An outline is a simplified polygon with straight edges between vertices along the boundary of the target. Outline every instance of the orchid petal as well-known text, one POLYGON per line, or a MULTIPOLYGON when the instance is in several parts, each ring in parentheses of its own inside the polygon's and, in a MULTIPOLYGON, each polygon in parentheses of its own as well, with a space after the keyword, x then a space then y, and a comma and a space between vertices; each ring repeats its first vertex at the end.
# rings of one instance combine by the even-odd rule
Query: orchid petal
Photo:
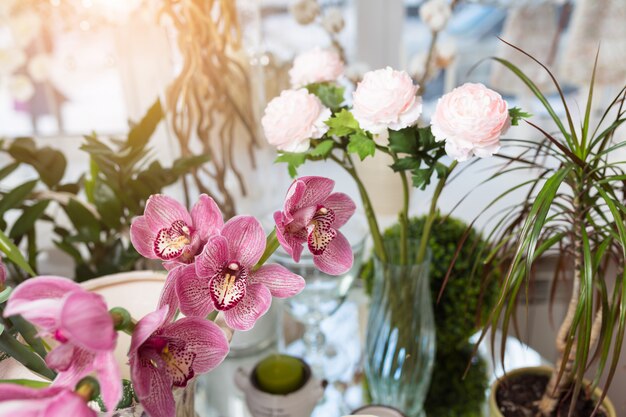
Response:
POLYGON ((308 248, 313 255, 322 255, 331 242, 337 236, 337 231, 331 227, 335 218, 334 212, 325 208, 321 208, 312 220, 308 237, 308 248))
POLYGON ((323 202, 323 206, 333 211, 335 215, 335 217, 332 227, 337 229, 344 225, 352 217, 356 210, 356 206, 353 200, 347 195, 343 193, 333 193, 323 202))
POLYGON ((188 225, 192 225, 192 220, 190 215, 183 205, 174 199, 170 197, 160 194, 151 195, 146 204, 144 215, 148 226, 155 235, 160 229, 169 228, 175 221, 181 221, 188 225))
POLYGON ((286 268, 277 264, 267 264, 254 272, 250 279, 250 283, 259 283, 265 285, 270 291, 272 296, 280 298, 285 298, 293 296, 301 292, 305 285, 305 280, 300 276, 290 271, 286 268))
POLYGON ((237 305, 244 297, 246 293, 246 288, 247 284, 245 278, 232 273, 229 269, 214 276, 209 282, 209 293, 214 307, 219 310, 225 311, 230 309, 237 305))
POLYGON ((70 391, 64 391, 50 402, 45 410, 41 415, 48 417, 65 417, 69 416, 76 417, 95 417, 96 415, 95 411, 89 408, 86 402, 82 398, 70 391))
POLYGON ((214 323, 201 318, 191 317, 185 317, 171 324, 165 325, 162 330, 162 335, 184 340, 186 348, 196 354, 194 362, 194 369, 199 373, 206 373, 216 368, 224 359, 228 353, 229 349, 229 344, 223 331, 214 323))
POLYGON ((294 206, 294 211, 310 206, 315 206, 322 203, 331 193, 334 187, 335 182, 328 178, 315 176, 300 177, 298 180, 304 182, 306 186, 306 189, 301 198, 294 206))
POLYGON ((229 248, 230 257, 230 261, 239 261, 243 267, 252 267, 257 263, 263 254, 266 244, 266 238, 262 227, 258 220, 251 216, 235 216, 226 223, 223 228, 221 234, 227 239, 229 248))
POLYGON ((65 371, 59 372, 57 376, 52 383, 52 386, 69 387, 73 389, 80 380, 94 371, 95 365, 94 363, 96 355, 94 353, 75 347, 73 352, 71 364, 65 371))
POLYGON ((222 270, 225 264, 226 264, 230 261, 229 254, 228 242, 226 238, 222 236, 213 236, 208 241, 200 255, 196 257, 195 265, 197 276, 204 278, 211 278, 222 270))
POLYGON ((114 349, 118 335, 114 329, 113 322, 103 297, 97 294, 91 293, 81 289, 80 291, 74 291, 67 296, 64 302, 59 318, 59 327, 65 337, 78 346, 88 350, 95 351, 110 350, 114 349))
POLYGON ((271 305, 272 296, 268 288, 261 284, 251 284, 247 286, 246 295, 234 308, 224 312, 225 321, 231 328, 242 331, 249 330, 253 327, 256 321, 268 311, 271 305))
POLYGON ((166 305, 155 311, 148 314, 138 321, 132 335, 131 345, 129 351, 129 356, 134 355, 142 344, 159 328, 166 322, 168 316, 169 306, 166 305))
POLYGON ((305 192, 306 188, 306 184, 302 181, 297 179, 292 184, 288 190, 285 199, 283 209, 285 216, 285 222, 290 222, 292 219, 291 214, 296 211, 296 207, 302 198, 305 192))
POLYGON ((132 222, 130 228, 130 239, 133 246, 137 252, 146 258, 153 259, 159 259, 154 252, 154 248, 153 243, 156 237, 156 233, 151 230, 146 220, 145 216, 138 216, 132 222))
POLYGON ((169 271, 156 308, 159 309, 166 305, 169 305, 168 313, 166 321, 170 321, 175 315, 179 307, 179 300, 176 291, 176 285, 177 279, 180 273, 180 269, 188 267, 195 268, 194 265, 179 264, 178 266, 169 271))
POLYGON ((353 256, 351 247, 347 239, 339 231, 336 236, 332 240, 321 255, 314 256, 314 264, 323 272, 330 275, 340 275, 349 271, 353 263, 353 256))
POLYGON ((117 361, 113 352, 102 352, 97 354, 94 361, 94 365, 100 386, 102 399, 108 411, 108 415, 112 414, 122 397, 122 383, 120 371, 117 361))
POLYGON ((210 312, 214 310, 210 295, 209 282, 209 278, 201 278, 197 276, 194 265, 188 265, 188 266, 177 268, 169 274, 175 274, 175 278, 176 282, 175 287, 178 300, 179 300, 181 312, 187 316, 191 316, 206 317, 210 312))
POLYGON ((143 364, 135 357, 131 362, 131 373, 133 385, 138 398, 140 402, 150 417, 170 417, 174 416, 176 412, 174 399, 172 391, 172 382, 167 373, 147 364, 143 364))
POLYGON ((75 348, 72 344, 66 343, 58 346, 52 350, 48 353, 45 359, 46 365, 50 368, 59 371, 67 371, 71 364, 74 356, 74 352, 75 348))
POLYGON ((202 240, 205 241, 212 235, 219 233, 224 223, 222 214, 218 206, 212 198, 205 194, 201 194, 198 201, 191 210, 191 216, 195 230, 202 240))
POLYGON ((292 257, 295 262, 299 262, 303 249, 303 243, 306 242, 306 239, 302 239, 290 234, 285 233, 284 227, 282 222, 284 218, 282 212, 277 212, 273 215, 276 223, 276 236, 282 248, 292 257))
POLYGON ((182 255, 184 251, 191 243, 191 234, 192 232, 188 225, 182 220, 176 220, 171 225, 171 226, 160 229, 157 233, 153 245, 153 251, 160 259, 167 260, 175 259, 182 255))

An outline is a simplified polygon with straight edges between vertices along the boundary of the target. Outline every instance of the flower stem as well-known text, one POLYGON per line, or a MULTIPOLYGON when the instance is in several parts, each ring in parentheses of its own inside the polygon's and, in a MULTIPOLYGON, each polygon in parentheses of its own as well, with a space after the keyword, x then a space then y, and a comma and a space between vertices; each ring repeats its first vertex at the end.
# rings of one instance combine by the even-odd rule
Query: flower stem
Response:
POLYGON ((259 269, 272 255, 279 247, 280 245, 276 235, 276 230, 275 227, 267 237, 265 250, 262 256, 253 269, 255 271, 259 269))
POLYGON ((454 170, 458 163, 455 159, 450 165, 446 173, 439 180, 432 198, 429 212, 426 220, 424 226, 420 240, 420 245, 416 260, 417 264, 421 264, 425 258, 432 226, 437 215, 437 202, 451 172, 454 170))
POLYGON ((42 376, 52 380, 56 377, 55 373, 47 367, 45 363, 40 356, 37 355, 24 345, 16 340, 6 329, 2 329, 2 333, 0 335, 0 350, 4 352, 32 371, 42 376))
MULTIPOLYGON (((408 265, 408 246, 409 224, 408 217, 410 194, 408 180, 406 171, 401 171, 399 174, 402 180, 403 194, 403 205, 402 210, 399 214, 400 234, 400 265, 408 265)), ((394 151, 391 155, 395 163, 398 159, 394 151)))
POLYGON ((346 157, 350 163, 350 167, 331 154, 331 159, 338 163, 345 170, 352 176, 358 188, 365 211, 366 216, 372 237, 374 246, 374 251, 380 260, 387 263, 387 255, 384 246, 382 236, 370 198, 365 187, 357 173, 351 158, 347 153, 346 157))
POLYGON ((115 307, 108 311, 113 320, 115 330, 119 331, 123 331, 131 336, 136 326, 136 321, 133 319, 128 311, 121 307, 115 307))

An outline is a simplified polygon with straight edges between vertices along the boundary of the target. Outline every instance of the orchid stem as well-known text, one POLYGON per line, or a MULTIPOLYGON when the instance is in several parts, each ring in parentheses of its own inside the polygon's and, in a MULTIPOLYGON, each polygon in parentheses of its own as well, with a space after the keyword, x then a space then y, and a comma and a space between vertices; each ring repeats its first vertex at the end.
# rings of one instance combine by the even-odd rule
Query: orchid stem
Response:
POLYGON ((255 271, 259 269, 273 254, 280 246, 279 242, 276 235, 276 230, 275 227, 267 237, 265 250, 262 256, 253 269, 255 271))
POLYGON ((124 332, 132 336, 136 326, 136 322, 127 310, 121 307, 113 307, 109 312, 114 324, 115 330, 124 332))
POLYGON ((420 244, 416 261, 418 265, 424 261, 430 236, 431 229, 438 212, 437 207, 438 200, 450 174, 454 170, 458 163, 455 159, 448 168, 447 173, 440 178, 432 198, 429 212, 426 220, 424 226, 420 240, 420 244))
POLYGON ((36 354, 27 347, 18 341, 4 328, 0 336, 0 350, 16 360, 32 371, 48 379, 52 380, 57 376, 54 372, 48 368, 42 358, 36 354))

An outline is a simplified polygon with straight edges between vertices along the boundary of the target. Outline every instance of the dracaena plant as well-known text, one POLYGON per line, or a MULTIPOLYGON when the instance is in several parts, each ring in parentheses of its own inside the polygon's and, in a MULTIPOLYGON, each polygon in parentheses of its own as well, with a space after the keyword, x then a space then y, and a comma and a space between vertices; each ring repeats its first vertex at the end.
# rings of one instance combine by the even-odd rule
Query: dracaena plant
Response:
MULTIPOLYGON (((591 389, 597 387, 602 377, 606 377, 605 390, 596 407, 597 411, 616 370, 626 327, 626 212, 624 186, 626 178, 623 162, 614 160, 615 152, 625 144, 615 137, 616 130, 626 121, 624 106, 626 87, 620 90, 596 123, 592 124, 595 70, 591 77, 586 106, 578 124, 575 120, 558 82, 547 68, 533 57, 520 50, 543 67, 554 83, 564 109, 564 121, 560 118, 550 102, 533 81, 511 62, 495 58, 498 63, 510 68, 540 101, 557 129, 543 129, 529 121, 544 137, 538 142, 511 140, 511 144, 521 150, 520 154, 508 160, 494 176, 513 175, 520 183, 496 198, 488 207, 507 198, 514 190, 525 189, 527 193, 524 202, 504 211, 502 216, 497 217, 488 238, 497 246, 486 256, 488 262, 500 264, 506 271, 496 305, 489 320, 491 327, 502 326, 505 339, 519 297, 527 291, 535 262, 543 255, 557 255, 557 268, 551 294, 559 290, 557 277, 572 278, 571 294, 566 315, 557 332, 556 345, 558 355, 553 373, 536 410, 542 416, 551 416, 566 393, 573 391, 572 399, 576 399, 583 386, 583 377, 593 361, 597 366, 591 389)), ((477 256, 482 262, 486 257, 477 256)))
MULTIPOLYGON (((194 376, 211 371, 225 359, 233 332, 250 330, 258 319, 269 310, 273 297, 288 298, 298 294, 304 288, 304 279, 282 266, 266 262, 281 244, 297 259, 302 250, 303 236, 317 243, 313 248, 318 269, 330 274, 342 274, 351 268, 353 260, 351 248, 341 240, 339 228, 352 216, 356 207, 347 194, 333 193, 334 181, 321 177, 304 177, 294 181, 287 193, 283 209, 276 213, 277 227, 266 237, 259 221, 251 216, 236 216, 224 222, 222 213, 213 199, 203 193, 190 211, 177 201, 165 195, 152 195, 148 200, 143 214, 133 219, 131 227, 131 242, 139 253, 147 258, 161 260, 168 273, 156 310, 137 321, 122 307, 108 308, 102 296, 88 292, 78 284, 66 278, 46 276, 34 277, 12 289, 6 285, 6 270, 0 261, 0 307, 4 324, 0 331, 0 350, 50 382, 28 381, 0 381, 0 415, 12 415, 16 410, 44 417, 64 415, 91 417, 97 413, 85 404, 98 398, 108 417, 117 409, 133 405, 131 400, 135 396, 149 417, 175 417, 176 409, 173 391, 186 385, 194 376), (114 354, 119 330, 131 334, 131 342, 128 354, 131 381, 123 384, 114 354), (332 240, 339 243, 331 245, 323 244, 332 240), (177 319, 179 311, 187 317, 177 319), (294 235, 286 238, 286 231, 294 235)), ((28 264, 15 245, 7 240, 0 247, 11 261, 28 269, 28 264)))
POLYGON ((500 95, 481 84, 468 83, 443 96, 439 101, 430 126, 420 126, 418 122, 422 112, 422 98, 418 95, 420 87, 414 83, 407 73, 387 68, 366 73, 349 99, 344 94, 345 90, 337 80, 342 77, 343 66, 336 52, 317 49, 296 58, 290 72, 292 88, 284 91, 267 105, 262 122, 266 138, 280 153, 276 161, 287 163, 290 174, 295 177, 298 167, 308 161, 333 160, 352 177, 358 187, 373 240, 375 253, 380 260, 403 264, 422 263, 427 252, 428 237, 437 214, 437 201, 450 174, 459 163, 475 156, 482 158, 492 156, 500 147, 500 136, 524 115, 518 108, 510 109, 500 95), (363 159, 374 156, 377 152, 388 155, 394 160, 390 168, 400 176, 403 189, 403 204, 398 218, 401 226, 399 259, 389 260, 368 191, 357 172, 355 158, 363 159), (409 258, 409 233, 408 220, 410 185, 423 190, 436 174, 438 180, 426 224, 422 231, 419 249, 414 260, 409 258), (447 165, 442 158, 447 154, 454 160, 447 165))

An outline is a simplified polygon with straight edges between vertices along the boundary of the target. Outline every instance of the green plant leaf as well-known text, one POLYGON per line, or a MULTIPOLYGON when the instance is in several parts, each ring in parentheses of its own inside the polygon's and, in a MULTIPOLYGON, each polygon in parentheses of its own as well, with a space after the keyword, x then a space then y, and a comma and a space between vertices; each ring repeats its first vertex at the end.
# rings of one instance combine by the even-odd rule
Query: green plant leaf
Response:
POLYGON ((4 252, 9 260, 16 264, 20 268, 28 273, 32 276, 36 275, 33 270, 19 250, 11 240, 4 232, 0 230, 0 251, 4 252))
POLYGON ((339 112, 334 114, 335 115, 325 122, 330 128, 326 135, 333 136, 338 136, 340 137, 349 135, 360 130, 359 124, 354 117, 348 110, 343 109, 339 112))
POLYGON ((43 214, 49 204, 50 200, 41 200, 31 206, 24 209, 20 217, 16 221, 10 231, 9 236, 10 238, 14 239, 25 234, 34 227, 35 223, 43 214))
POLYGON ((107 184, 97 178, 94 184, 93 196, 94 203, 103 222, 106 226, 112 229, 116 229, 120 226, 122 217, 124 214, 122 204, 114 192, 107 184))
POLYGON ((309 92, 317 96, 324 105, 329 108, 334 110, 340 108, 345 100, 344 96, 345 88, 333 83, 318 83, 305 86, 309 92))
POLYGON ((99 221, 92 212, 85 207, 82 203, 75 199, 70 199, 69 203, 63 207, 68 217, 76 229, 79 238, 87 242, 96 242, 100 241, 100 235, 101 229, 99 221))
POLYGON ((38 173, 42 181, 49 187, 53 187, 59 183, 64 175, 67 164, 66 159, 62 152, 48 147, 37 148, 36 144, 32 138, 18 138, 13 141, 9 147, 8 152, 15 160, 32 166, 38 173))
POLYGON ((313 157, 320 157, 324 158, 328 156, 333 149, 335 144, 334 140, 328 139, 321 142, 314 148, 309 151, 309 155, 313 157))
POLYGON ((297 168, 302 165, 303 165, 306 160, 307 154, 305 153, 293 153, 283 152, 276 158, 275 163, 287 163, 290 176, 295 178, 297 175, 297 168))
POLYGON ((13 162, 0 170, 0 180, 4 179, 12 173, 19 167, 20 163, 18 162, 13 162))
POLYGON ((4 214, 8 210, 18 207, 28 196, 33 190, 37 184, 38 180, 33 180, 22 184, 4 195, 0 201, 0 215, 4 214))
POLYGON ((511 122, 510 122, 512 126, 518 126, 520 121, 524 119, 532 117, 532 114, 525 112, 520 108, 519 107, 516 107, 509 109, 509 114, 511 122))
POLYGON ((420 161, 412 157, 404 157, 406 158, 401 158, 397 160, 390 166, 394 172, 397 172, 409 170, 414 170, 420 167, 420 161))
POLYGON ((157 99, 139 123, 132 127, 128 136, 127 144, 135 150, 142 149, 146 146, 163 117, 164 116, 161 104, 159 99, 157 99))
POLYGON ((25 379, 0 379, 0 383, 5 384, 14 384, 23 386, 33 388, 41 389, 50 386, 51 382, 33 380, 25 379))
POLYGON ((374 141, 366 135, 361 133, 356 133, 349 136, 349 142, 347 147, 347 151, 351 153, 355 153, 359 156, 360 160, 363 160, 369 156, 374 156, 376 149, 376 145, 374 141))
POLYGON ((412 174, 412 178, 413 186, 417 188, 425 188, 425 186, 429 184, 432 174, 432 170, 428 168, 423 169, 417 169, 413 170, 412 174))
POLYGON ((417 154, 418 150, 418 143, 415 129, 410 127, 396 131, 389 131, 389 148, 397 154, 408 154, 413 155, 417 154))

